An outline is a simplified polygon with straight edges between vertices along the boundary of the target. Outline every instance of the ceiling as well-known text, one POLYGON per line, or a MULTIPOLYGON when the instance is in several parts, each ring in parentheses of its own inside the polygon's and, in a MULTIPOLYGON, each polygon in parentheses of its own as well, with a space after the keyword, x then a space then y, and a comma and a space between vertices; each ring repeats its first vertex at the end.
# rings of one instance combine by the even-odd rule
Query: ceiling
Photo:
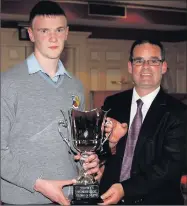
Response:
MULTIPOLYGON (((158 6, 158 1, 159 3, 159 7, 164 7, 175 8, 173 9, 179 8, 186 9, 187 7, 187 1, 185 0, 173 0, 159 1, 161 0, 157 1, 156 0, 154 1, 148 0, 144 1, 138 0, 135 1, 131 0, 111 0, 107 2, 113 2, 127 4, 143 5, 150 6, 158 6)), ((102 0, 103 2, 108 0, 102 0)), ((60 1, 62 2, 63 0, 59 0, 60 3, 60 1)), ((99 0, 98 0, 98 2, 102 2, 99 0)), ((88 0, 87 2, 89 2, 88 0)))
MULTIPOLYGON (((53 0, 60 4, 64 9, 67 15, 70 25, 95 26, 100 27, 123 28, 129 28, 159 30, 171 30, 175 31, 183 29, 186 29, 187 21, 187 0, 183 0, 151 1, 144 1, 136 0, 138 1, 129 0, 131 1, 125 0, 53 0), (102 3, 114 5, 126 6, 127 14, 127 18, 100 17, 92 16, 88 15, 88 3, 91 2, 98 3, 102 4, 102 3)), ((4 21, 28 21, 28 14, 30 10, 38 0, 1 0, 2 4, 1 9, 1 19, 4 21)))
MULTIPOLYGON (((62 3, 65 2, 74 2, 72 3, 80 2, 78 3, 87 2, 85 3, 92 2, 110 2, 126 4, 130 4, 141 5, 154 6, 158 6, 158 1, 156 0, 155 1, 149 0, 144 1, 138 0, 132 1, 134 0, 54 0, 54 1, 62 3)), ((187 7, 187 1, 185 0, 169 0, 163 1, 159 0, 159 7, 163 7, 178 8, 186 9, 187 7)), ((4 2, 10 2, 25 3, 30 1, 32 0, 1 0, 2 4, 4 2)))

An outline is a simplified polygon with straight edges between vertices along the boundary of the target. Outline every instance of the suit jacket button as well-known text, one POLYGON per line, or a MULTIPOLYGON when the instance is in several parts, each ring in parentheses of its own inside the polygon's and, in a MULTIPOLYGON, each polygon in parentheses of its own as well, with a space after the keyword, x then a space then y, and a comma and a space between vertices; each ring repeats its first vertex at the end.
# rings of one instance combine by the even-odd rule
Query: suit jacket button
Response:
POLYGON ((133 171, 132 174, 135 175, 138 173, 135 171, 133 171))

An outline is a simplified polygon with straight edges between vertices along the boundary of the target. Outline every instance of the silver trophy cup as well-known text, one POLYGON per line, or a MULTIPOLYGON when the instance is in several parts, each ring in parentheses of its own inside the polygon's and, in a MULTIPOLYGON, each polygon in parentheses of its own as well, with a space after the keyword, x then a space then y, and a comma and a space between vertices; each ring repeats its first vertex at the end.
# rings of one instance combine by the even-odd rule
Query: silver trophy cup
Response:
MULTIPOLYGON (((69 147, 71 151, 81 153, 81 158, 80 160, 81 166, 84 162, 85 158, 87 158, 89 154, 98 151, 102 151, 104 142, 108 139, 104 136, 104 132, 101 128, 104 123, 106 119, 107 112, 99 108, 97 108, 90 111, 84 111, 84 112, 72 109, 68 111, 69 121, 69 125, 67 120, 63 111, 61 111, 64 119, 61 121, 59 121, 59 132, 66 143, 69 147), (66 128, 69 135, 68 138, 65 138, 62 132, 62 127, 66 128)), ((99 186, 97 181, 95 181, 94 176, 87 174, 83 167, 81 167, 77 181, 75 185, 73 185, 73 197, 72 204, 96 204, 99 200, 99 186)))

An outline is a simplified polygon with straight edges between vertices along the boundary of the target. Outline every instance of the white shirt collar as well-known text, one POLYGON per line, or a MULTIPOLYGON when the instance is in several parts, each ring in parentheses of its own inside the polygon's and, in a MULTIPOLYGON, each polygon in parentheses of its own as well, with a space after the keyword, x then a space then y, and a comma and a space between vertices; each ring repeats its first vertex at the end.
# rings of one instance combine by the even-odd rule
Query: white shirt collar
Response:
POLYGON ((134 87, 133 89, 132 104, 136 104, 136 102, 139 98, 140 99, 143 101, 145 107, 149 108, 154 99, 158 93, 160 89, 160 86, 157 88, 152 92, 142 97, 140 97, 136 91, 136 90, 134 87))
MULTIPOLYGON (((29 74, 31 74, 35 73, 39 71, 42 71, 44 74, 45 72, 40 65, 33 52, 28 58, 27 56, 26 62, 27 60, 28 70, 29 74)), ((67 72, 64 66, 60 60, 58 62, 58 69, 55 75, 56 76, 67 74, 66 75, 71 78, 70 74, 67 72)))

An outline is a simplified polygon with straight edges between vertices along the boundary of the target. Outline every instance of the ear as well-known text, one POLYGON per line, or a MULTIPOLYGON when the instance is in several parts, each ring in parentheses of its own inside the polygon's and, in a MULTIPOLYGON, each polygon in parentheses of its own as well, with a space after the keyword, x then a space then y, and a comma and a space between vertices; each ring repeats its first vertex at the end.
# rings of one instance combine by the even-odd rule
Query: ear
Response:
POLYGON ((162 64, 162 74, 166 73, 167 71, 167 62, 165 60, 162 64))
POLYGON ((35 42, 35 40, 32 28, 30 26, 27 31, 28 31, 29 37, 31 41, 31 42, 35 42))
POLYGON ((132 64, 129 60, 128 62, 128 71, 131 75, 132 73, 132 64))
POLYGON ((66 41, 68 36, 69 30, 69 26, 67 26, 66 30, 65 33, 66 31, 65 35, 65 39, 66 41))

